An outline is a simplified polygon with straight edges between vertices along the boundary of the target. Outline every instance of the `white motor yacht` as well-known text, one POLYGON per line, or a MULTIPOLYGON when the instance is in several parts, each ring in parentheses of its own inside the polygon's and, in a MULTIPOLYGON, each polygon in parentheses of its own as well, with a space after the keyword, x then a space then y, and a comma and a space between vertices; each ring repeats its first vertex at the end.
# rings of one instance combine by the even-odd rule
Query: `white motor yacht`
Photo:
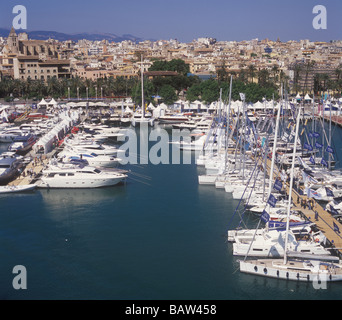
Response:
POLYGON ((9 143, 13 142, 16 137, 21 136, 25 134, 25 132, 18 128, 11 128, 9 129, 5 129, 0 132, 0 142, 9 143))
POLYGON ((118 158, 110 155, 98 155, 97 153, 93 152, 87 152, 84 150, 73 149, 69 148, 65 148, 62 152, 59 153, 58 157, 64 162, 68 162, 72 160, 85 160, 87 161, 89 165, 93 166, 114 167, 118 165, 121 159, 118 158))
POLYGON ((133 127, 136 127, 142 124, 146 124, 151 127, 155 126, 154 125, 155 119, 156 118, 152 117, 151 113, 148 112, 143 114, 143 113, 138 111, 134 113, 131 119, 131 123, 133 127))
POLYGON ((125 180, 127 177, 126 173, 115 170, 103 170, 94 167, 70 164, 55 163, 50 165, 42 171, 42 176, 37 184, 38 188, 96 188, 113 186, 125 180))

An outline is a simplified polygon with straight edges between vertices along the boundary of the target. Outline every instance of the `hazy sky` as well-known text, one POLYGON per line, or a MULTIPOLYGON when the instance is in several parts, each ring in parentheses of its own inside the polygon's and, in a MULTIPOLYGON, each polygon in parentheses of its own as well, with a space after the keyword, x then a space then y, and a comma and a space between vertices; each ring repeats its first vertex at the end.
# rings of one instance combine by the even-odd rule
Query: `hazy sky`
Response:
POLYGON ((262 39, 267 38, 275 40, 279 37, 281 41, 305 39, 327 41, 335 39, 342 39, 342 0, 240 0, 236 1, 228 0, 87 0, 22 0, 18 1, 8 0, 2 0, 0 6, 0 27, 11 28, 14 16, 12 10, 15 5, 24 5, 27 10, 27 26, 29 31, 43 30, 70 33, 88 32, 113 33, 118 35, 129 34, 146 39, 177 39, 183 42, 187 42, 199 37, 212 37, 221 40, 248 40, 256 38, 262 39), (315 16, 312 11, 315 5, 324 5, 327 10, 327 30, 315 30, 311 24, 315 16))

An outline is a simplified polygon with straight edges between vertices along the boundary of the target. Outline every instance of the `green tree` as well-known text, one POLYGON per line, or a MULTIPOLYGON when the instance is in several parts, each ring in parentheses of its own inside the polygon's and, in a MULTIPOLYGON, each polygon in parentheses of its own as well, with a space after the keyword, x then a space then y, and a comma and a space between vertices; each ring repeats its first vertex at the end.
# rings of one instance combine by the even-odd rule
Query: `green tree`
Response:
POLYGON ((177 101, 177 96, 175 92, 175 90, 171 85, 165 84, 167 85, 162 86, 159 92, 159 94, 162 98, 165 104, 170 105, 177 101))

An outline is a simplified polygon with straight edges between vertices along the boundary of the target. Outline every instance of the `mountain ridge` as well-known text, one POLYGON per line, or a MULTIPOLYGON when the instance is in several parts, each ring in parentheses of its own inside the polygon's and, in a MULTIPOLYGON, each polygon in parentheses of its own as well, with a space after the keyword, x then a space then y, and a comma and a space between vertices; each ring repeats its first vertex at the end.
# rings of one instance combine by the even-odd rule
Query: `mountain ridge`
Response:
MULTIPOLYGON (((120 42, 128 40, 135 42, 140 42, 144 40, 144 39, 135 36, 130 34, 126 34, 119 36, 115 34, 111 33, 104 33, 98 32, 90 33, 86 32, 82 33, 69 34, 61 32, 51 31, 39 31, 41 30, 33 31, 16 30, 17 34, 23 32, 28 33, 29 39, 36 40, 43 40, 54 39, 60 41, 66 41, 71 40, 76 41, 85 39, 86 40, 95 41, 99 41, 106 40, 116 42, 120 42)), ((11 30, 4 28, 0 28, 0 37, 7 38, 11 30)))

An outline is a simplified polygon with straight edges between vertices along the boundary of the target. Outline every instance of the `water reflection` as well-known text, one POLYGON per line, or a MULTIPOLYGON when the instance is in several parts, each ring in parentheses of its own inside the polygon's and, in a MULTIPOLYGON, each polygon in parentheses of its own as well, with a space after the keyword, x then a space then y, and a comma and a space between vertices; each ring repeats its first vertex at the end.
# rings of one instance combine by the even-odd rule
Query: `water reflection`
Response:
POLYGON ((67 213, 80 214, 91 211, 96 212, 101 208, 114 205, 114 203, 124 197, 126 193, 126 186, 122 184, 113 187, 93 189, 50 189, 39 190, 44 205, 47 212, 52 213, 53 218, 59 220, 58 216, 63 215, 63 213, 67 213))

